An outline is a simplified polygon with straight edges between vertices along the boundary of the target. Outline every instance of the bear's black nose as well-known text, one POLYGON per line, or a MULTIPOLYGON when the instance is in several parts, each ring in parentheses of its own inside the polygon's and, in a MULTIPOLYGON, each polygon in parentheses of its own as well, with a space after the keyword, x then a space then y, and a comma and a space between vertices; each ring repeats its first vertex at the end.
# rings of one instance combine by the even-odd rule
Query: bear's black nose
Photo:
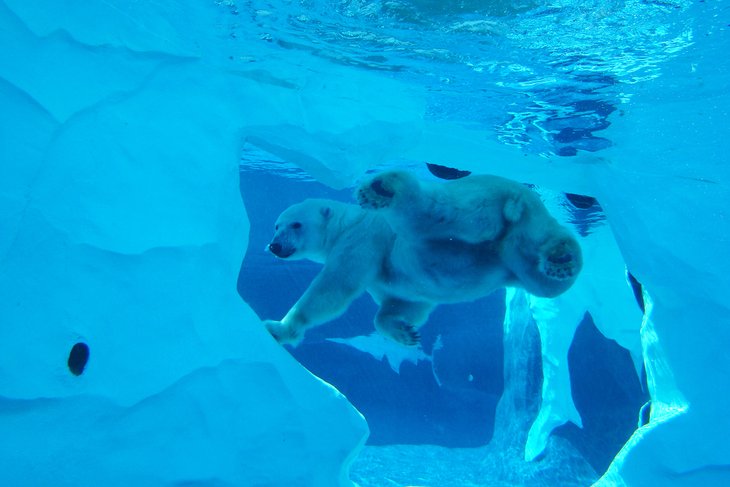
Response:
POLYGON ((269 244, 269 251, 275 255, 279 256, 281 254, 282 248, 281 244, 274 242, 273 242, 269 244))

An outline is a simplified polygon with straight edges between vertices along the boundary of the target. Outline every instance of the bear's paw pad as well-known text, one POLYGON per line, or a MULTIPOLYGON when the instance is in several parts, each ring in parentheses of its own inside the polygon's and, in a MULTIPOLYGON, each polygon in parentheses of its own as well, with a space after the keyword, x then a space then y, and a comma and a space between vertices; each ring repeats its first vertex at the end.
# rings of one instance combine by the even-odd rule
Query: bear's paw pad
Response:
POLYGON ((390 206, 395 196, 395 192, 393 188, 392 180, 392 175, 388 173, 376 177, 360 187, 357 193, 357 199, 360 206, 364 208, 377 209, 384 208, 390 206))
POLYGON ((388 337, 401 344, 407 346, 417 346, 420 342, 420 335, 414 326, 403 321, 398 321, 393 323, 392 323, 386 328, 380 328, 379 331, 388 337))
POLYGON ((578 272, 578 260, 573 245, 566 241, 561 241, 553 246, 549 247, 542 261, 542 266, 544 274, 551 279, 560 280, 569 280, 574 278, 578 272))

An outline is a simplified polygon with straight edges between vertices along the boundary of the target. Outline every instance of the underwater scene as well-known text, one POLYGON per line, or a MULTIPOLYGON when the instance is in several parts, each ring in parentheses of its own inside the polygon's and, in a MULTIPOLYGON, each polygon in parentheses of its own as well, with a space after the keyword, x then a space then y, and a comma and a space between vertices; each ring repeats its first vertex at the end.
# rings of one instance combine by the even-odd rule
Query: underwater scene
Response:
POLYGON ((730 0, 38 0, 0 0, 0 432, 0 485, 11 487, 287 487, 730 486, 730 43, 730 0))

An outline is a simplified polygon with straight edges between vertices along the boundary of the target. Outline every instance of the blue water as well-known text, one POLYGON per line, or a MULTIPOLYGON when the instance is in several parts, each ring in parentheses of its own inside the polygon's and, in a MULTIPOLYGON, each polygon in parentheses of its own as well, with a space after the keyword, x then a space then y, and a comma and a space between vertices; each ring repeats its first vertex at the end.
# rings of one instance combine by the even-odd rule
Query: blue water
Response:
POLYGON ((251 63, 257 61, 256 44, 276 44, 283 60, 290 56, 294 64, 301 62, 300 52, 359 70, 378 71, 383 75, 425 87, 430 95, 427 115, 428 119, 458 121, 482 126, 486 136, 540 154, 574 155, 578 151, 599 151, 612 143, 600 134, 609 124, 607 117, 621 108, 643 82, 660 77, 664 68, 693 43, 693 37, 724 26, 720 21, 705 26, 700 22, 722 12, 722 6, 710 1, 707 6, 685 0, 655 1, 640 0, 546 1, 474 1, 442 2, 437 0, 355 1, 312 1, 290 2, 248 1, 245 7, 230 7, 240 20, 229 34, 241 40, 242 51, 233 56, 251 63))

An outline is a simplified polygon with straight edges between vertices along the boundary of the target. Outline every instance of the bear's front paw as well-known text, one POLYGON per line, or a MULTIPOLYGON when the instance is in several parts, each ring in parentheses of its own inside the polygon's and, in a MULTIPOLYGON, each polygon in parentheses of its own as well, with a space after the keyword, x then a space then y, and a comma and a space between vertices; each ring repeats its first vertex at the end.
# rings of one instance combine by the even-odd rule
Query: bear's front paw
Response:
POLYGON ((580 271, 582 266, 581 252, 579 246, 575 240, 571 238, 564 238, 547 244, 544 248, 543 254, 540 257, 541 268, 543 273, 549 278, 556 280, 574 280, 580 271))
POLYGON ((264 324, 267 330, 276 340, 279 344, 286 344, 297 345, 302 339, 301 332, 279 321, 269 320, 265 320, 264 324))
POLYGON ((420 335, 414 326, 401 320, 397 320, 392 322, 389 322, 387 326, 382 325, 377 327, 378 331, 385 336, 405 346, 417 346, 420 342, 420 335))
POLYGON ((359 188, 357 192, 357 200, 361 207, 371 209, 378 209, 390 206, 396 194, 395 188, 398 175, 397 173, 384 173, 368 181, 359 188))

